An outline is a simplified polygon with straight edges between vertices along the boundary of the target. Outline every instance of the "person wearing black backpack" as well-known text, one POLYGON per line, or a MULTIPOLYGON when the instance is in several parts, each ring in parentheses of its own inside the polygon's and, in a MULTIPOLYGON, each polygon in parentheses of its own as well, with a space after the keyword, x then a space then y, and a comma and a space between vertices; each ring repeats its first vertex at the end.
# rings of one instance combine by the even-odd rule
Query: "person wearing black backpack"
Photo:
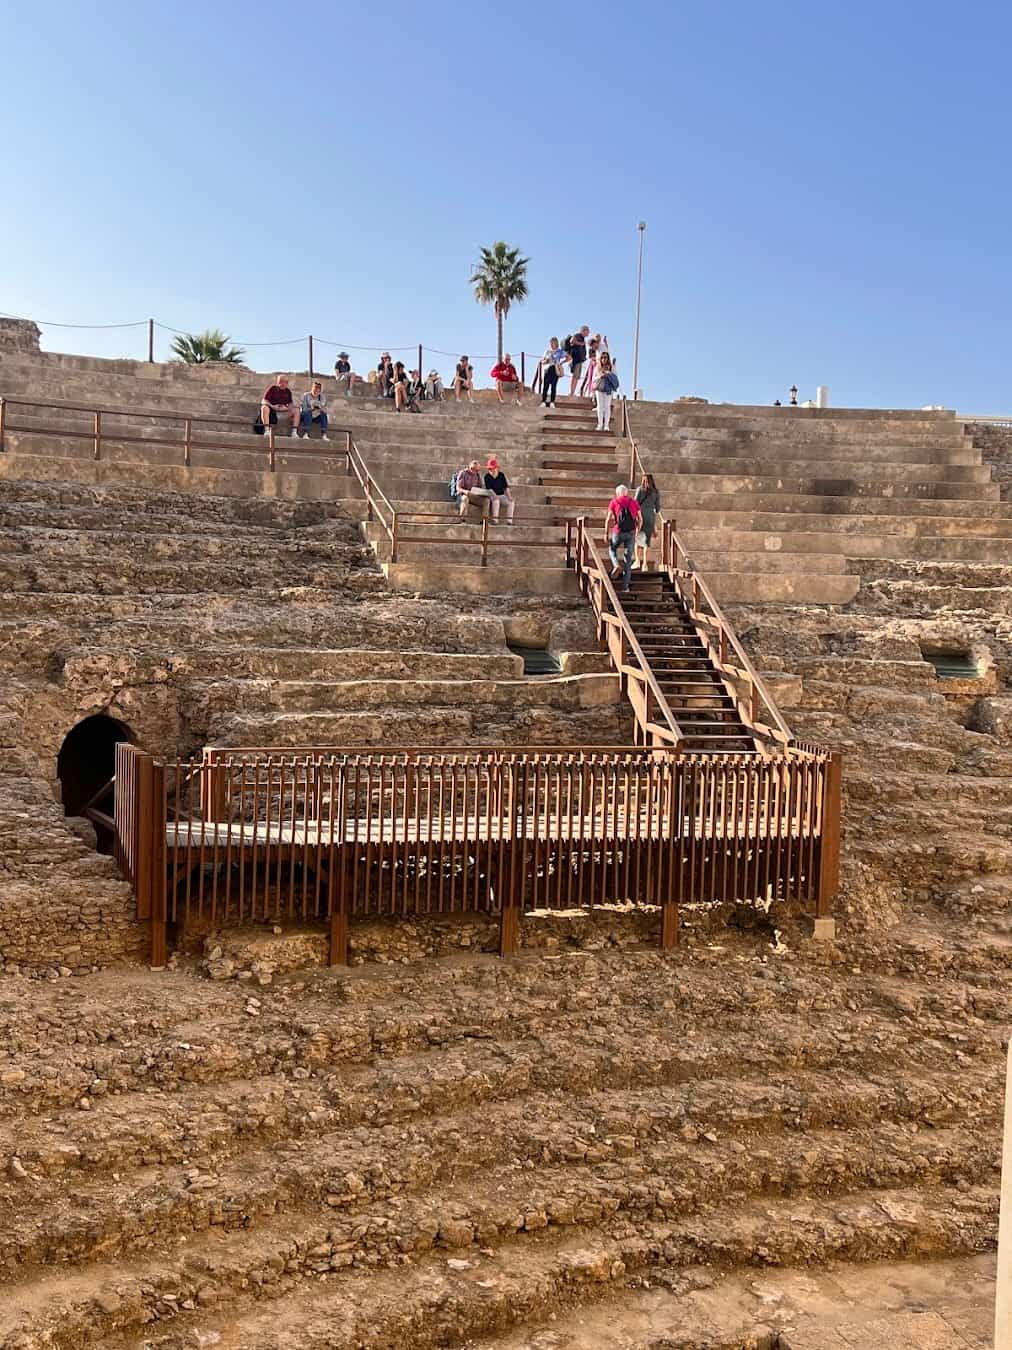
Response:
POLYGON ((609 553, 612 564, 612 577, 616 578, 622 572, 622 592, 630 592, 631 572, 636 537, 641 517, 640 505, 630 493, 627 485, 621 484, 615 488, 615 495, 609 504, 605 524, 606 535, 609 542, 609 553), (624 549, 624 558, 620 564, 618 553, 620 547, 624 549))
POLYGON ((570 358, 571 387, 570 395, 575 396, 582 376, 583 366, 587 358, 587 344, 590 331, 589 326, 583 325, 578 331, 571 336, 567 350, 570 358))

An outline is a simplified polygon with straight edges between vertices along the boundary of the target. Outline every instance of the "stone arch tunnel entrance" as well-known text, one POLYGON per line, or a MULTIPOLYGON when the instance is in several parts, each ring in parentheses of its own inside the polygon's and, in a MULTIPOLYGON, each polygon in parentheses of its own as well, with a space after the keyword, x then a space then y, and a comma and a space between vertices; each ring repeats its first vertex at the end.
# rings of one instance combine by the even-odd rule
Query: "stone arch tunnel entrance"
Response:
MULTIPOLYGON (((126 724, 105 714, 97 714, 80 721, 65 737, 57 758, 57 768, 65 816, 81 816, 102 788, 113 778, 115 767, 115 745, 122 741, 134 742, 134 735, 126 724)), ((102 820, 91 817, 95 827, 99 852, 108 853, 112 851, 112 831, 102 820)), ((111 791, 101 800, 93 804, 98 815, 112 817, 114 809, 114 795, 111 791)))

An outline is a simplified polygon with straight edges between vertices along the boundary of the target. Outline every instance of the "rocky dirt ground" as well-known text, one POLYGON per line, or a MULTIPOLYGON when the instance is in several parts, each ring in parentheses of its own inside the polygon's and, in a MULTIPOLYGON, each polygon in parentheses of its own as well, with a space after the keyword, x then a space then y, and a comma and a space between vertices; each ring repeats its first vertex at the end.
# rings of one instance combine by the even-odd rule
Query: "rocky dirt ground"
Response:
MULTIPOLYGON (((653 949, 650 918, 576 927, 500 964, 479 924, 463 953, 435 933, 361 931, 351 971, 321 970, 315 937, 284 938, 264 969, 228 934, 163 973, 133 967, 95 972, 91 937, 67 940, 79 959, 40 967, 15 953, 0 984, 0 1350, 212 1346, 249 1350, 410 1350, 434 1347, 523 1350, 945 1350, 985 1345, 997 1212, 999 1126, 1012 959, 1012 593, 1008 568, 867 564, 859 599, 843 610, 785 607, 733 615, 797 733, 844 748, 846 796, 845 878, 836 943, 813 945, 800 921, 776 912, 764 927, 687 913, 683 946, 665 956, 653 949), (934 643, 975 654, 973 680, 940 682, 924 654, 934 643)), ((302 525, 336 532, 337 561, 320 562, 311 536, 293 541, 287 506, 272 507, 273 555, 250 553, 196 628, 185 627, 207 580, 199 567, 170 604, 158 604, 165 563, 152 559, 151 588, 78 593, 32 560, 35 535, 88 507, 98 529, 107 500, 62 502, 57 489, 16 510, 27 522, 9 576, 30 580, 32 625, 13 591, 0 606, 8 680, 1 717, 2 920, 29 940, 24 918, 52 894, 87 932, 128 932, 125 889, 60 819, 25 735, 47 753, 61 718, 109 699, 147 735, 193 735, 173 673, 132 684, 134 667, 104 673, 88 653, 123 641, 138 671, 161 642, 185 652, 195 686, 234 660, 236 678, 256 678, 257 625, 269 622, 292 680, 308 652, 331 652, 337 614, 345 647, 360 653, 381 600, 375 573, 338 512, 302 525)), ((382 617, 402 616, 409 649, 506 658, 497 608, 396 600, 382 617)), ((234 503, 191 515, 208 537, 252 527, 234 503)), ((173 532, 167 497, 158 536, 173 532)))

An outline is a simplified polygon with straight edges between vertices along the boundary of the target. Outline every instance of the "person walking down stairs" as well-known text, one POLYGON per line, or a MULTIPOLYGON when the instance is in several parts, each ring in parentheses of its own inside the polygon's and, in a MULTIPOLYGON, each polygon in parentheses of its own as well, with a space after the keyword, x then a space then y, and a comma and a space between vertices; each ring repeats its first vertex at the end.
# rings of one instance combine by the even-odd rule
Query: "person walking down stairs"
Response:
POLYGON ((606 535, 609 541, 609 553, 612 564, 612 578, 622 573, 622 591, 627 594, 630 589, 632 565, 636 536, 641 520, 641 511, 639 503, 630 493, 627 484, 618 484, 615 490, 615 495, 609 504, 605 524, 606 535), (619 547, 625 551, 621 564, 618 555, 619 547))
POLYGON ((597 432, 608 432, 610 428, 611 404, 613 396, 619 391, 619 380, 613 369, 610 354, 606 350, 599 355, 594 389, 597 407, 597 432))
POLYGON ((557 337, 551 337, 548 346, 541 360, 542 392, 541 407, 554 407, 556 403, 557 388, 563 365, 569 360, 557 337))
POLYGON ((649 550, 656 527, 656 516, 661 506, 661 498, 652 474, 644 473, 640 485, 635 495, 641 510, 641 518, 636 539, 636 561, 634 565, 640 570, 649 571, 649 550))

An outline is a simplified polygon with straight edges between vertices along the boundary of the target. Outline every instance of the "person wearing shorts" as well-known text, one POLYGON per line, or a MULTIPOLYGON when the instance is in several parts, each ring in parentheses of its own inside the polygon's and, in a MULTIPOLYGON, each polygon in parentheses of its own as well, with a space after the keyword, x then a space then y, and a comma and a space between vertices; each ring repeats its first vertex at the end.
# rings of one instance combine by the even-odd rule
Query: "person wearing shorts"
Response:
POLYGON ((589 326, 585 325, 571 337, 570 350, 571 396, 576 396, 587 355, 587 342, 590 332, 589 326))
POLYGON ((489 376, 494 380, 499 403, 504 404, 503 393, 514 393, 517 406, 521 403, 519 374, 512 362, 510 354, 506 353, 501 360, 492 369, 489 376))
POLYGON ((261 402, 261 418, 265 429, 277 425, 281 416, 286 416, 289 420, 291 437, 298 437, 299 409, 295 402, 287 376, 278 374, 275 382, 266 390, 261 402))

